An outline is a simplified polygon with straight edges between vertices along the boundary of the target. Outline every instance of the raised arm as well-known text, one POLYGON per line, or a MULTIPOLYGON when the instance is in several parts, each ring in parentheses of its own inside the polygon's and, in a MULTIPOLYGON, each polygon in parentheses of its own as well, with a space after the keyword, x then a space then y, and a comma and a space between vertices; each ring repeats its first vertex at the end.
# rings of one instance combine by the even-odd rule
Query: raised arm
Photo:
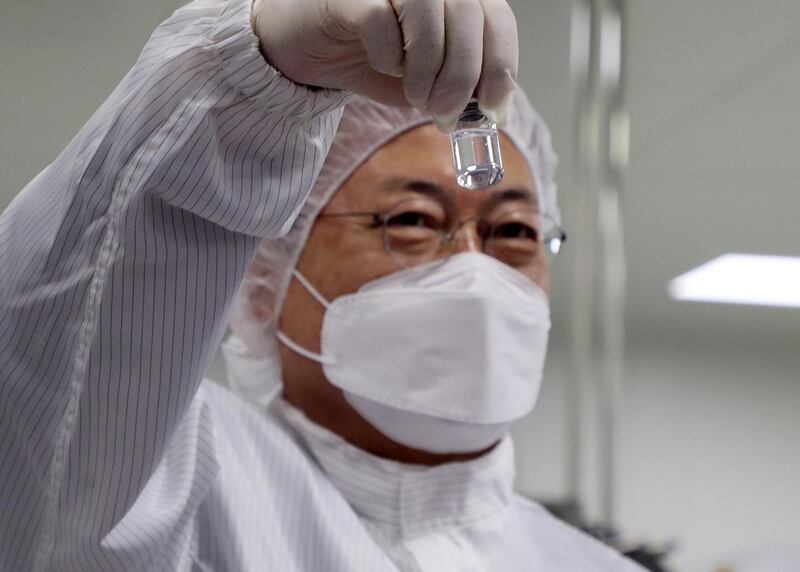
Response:
POLYGON ((194 399, 204 370, 225 329, 229 308, 258 243, 289 228, 320 168, 336 128, 347 90, 392 104, 409 104, 430 110, 440 127, 447 128, 472 97, 500 121, 517 72, 516 24, 506 0, 256 0, 253 19, 250 0, 199 0, 178 11, 155 31, 134 68, 64 152, 23 191, 0 218, 0 570, 172 570, 181 556, 169 553, 187 545, 193 515, 216 470, 211 430, 200 400, 194 399))
MULTIPOLYGON (((60 156, 23 191, 0 218, 0 570, 113 570, 127 567, 91 547, 115 542, 111 533, 141 494, 180 423, 197 423, 190 409, 204 370, 223 333, 231 300, 260 240, 280 234, 291 223, 319 169, 336 128, 345 93, 304 89, 266 64, 250 24, 250 0, 216 1, 197 2, 181 9, 155 31, 133 69, 60 156)), ((154 529, 140 535, 168 533, 154 529)))

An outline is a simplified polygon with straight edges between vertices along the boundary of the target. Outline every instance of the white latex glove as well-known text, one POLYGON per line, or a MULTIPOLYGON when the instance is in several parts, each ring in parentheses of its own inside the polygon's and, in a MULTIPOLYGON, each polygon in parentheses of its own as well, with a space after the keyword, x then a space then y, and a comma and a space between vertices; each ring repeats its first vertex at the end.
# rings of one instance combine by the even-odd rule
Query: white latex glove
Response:
POLYGON ((296 82, 312 86, 349 90, 386 104, 413 107, 431 112, 441 130, 451 130, 470 98, 476 95, 481 109, 501 125, 505 120, 507 101, 514 87, 518 68, 518 41, 515 17, 505 0, 254 0, 253 25, 268 63, 296 82))

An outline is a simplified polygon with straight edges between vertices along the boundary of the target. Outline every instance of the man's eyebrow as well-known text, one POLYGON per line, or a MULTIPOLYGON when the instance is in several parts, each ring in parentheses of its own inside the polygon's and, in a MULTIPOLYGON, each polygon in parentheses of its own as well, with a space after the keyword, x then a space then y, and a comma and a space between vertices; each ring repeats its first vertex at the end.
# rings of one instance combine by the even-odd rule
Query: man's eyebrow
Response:
POLYGON ((537 195, 527 188, 511 188, 493 194, 485 200, 480 210, 489 211, 493 210, 504 203, 511 202, 517 202, 521 201, 529 203, 534 207, 538 209, 538 199, 537 195))

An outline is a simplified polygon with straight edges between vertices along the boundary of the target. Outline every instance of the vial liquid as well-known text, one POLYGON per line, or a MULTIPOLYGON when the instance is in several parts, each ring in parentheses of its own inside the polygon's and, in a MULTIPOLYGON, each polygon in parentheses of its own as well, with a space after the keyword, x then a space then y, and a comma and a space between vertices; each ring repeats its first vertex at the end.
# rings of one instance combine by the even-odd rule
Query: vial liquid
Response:
POLYGON ((499 142, 499 136, 496 124, 490 121, 479 108, 476 101, 471 101, 460 116, 451 137, 453 156, 457 177, 457 183, 462 187, 472 190, 484 189, 500 182, 504 173, 499 142))

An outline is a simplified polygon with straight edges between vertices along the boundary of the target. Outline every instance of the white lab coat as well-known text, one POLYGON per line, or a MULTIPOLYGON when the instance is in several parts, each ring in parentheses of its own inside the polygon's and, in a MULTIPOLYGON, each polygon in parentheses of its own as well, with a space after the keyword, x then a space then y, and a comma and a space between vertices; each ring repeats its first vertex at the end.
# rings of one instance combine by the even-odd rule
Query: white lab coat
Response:
MULTIPOLYGON (((407 534, 372 520, 333 466, 318 464, 297 427, 201 378, 225 330, 232 300, 261 240, 279 235, 294 219, 323 161, 347 96, 334 91, 310 91, 289 81, 264 62, 250 27, 250 0, 201 0, 181 9, 155 31, 135 66, 60 156, 15 199, 0 219, 0 571, 260 571, 447 570, 633 570, 632 564, 510 494, 509 443, 491 457, 500 469, 486 515, 471 513, 470 502, 428 506, 433 521, 470 516, 474 521, 407 534)), ((409 495, 435 485, 449 499, 434 470, 409 495)))

